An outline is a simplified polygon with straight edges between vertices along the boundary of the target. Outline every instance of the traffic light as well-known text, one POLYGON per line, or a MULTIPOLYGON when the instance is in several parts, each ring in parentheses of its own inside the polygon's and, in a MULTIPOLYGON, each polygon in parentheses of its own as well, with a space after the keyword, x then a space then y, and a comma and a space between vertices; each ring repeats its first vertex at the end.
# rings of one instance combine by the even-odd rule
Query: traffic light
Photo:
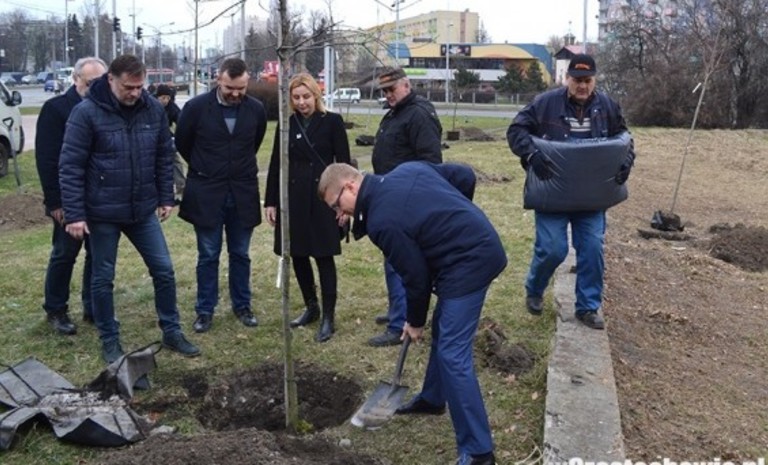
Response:
POLYGON ((140 40, 142 39, 142 35, 143 31, 142 27, 137 27, 136 32, 136 40, 140 40))
POLYGON ((118 32, 121 30, 120 25, 120 19, 117 17, 116 16, 113 20, 113 30, 114 32, 118 32))

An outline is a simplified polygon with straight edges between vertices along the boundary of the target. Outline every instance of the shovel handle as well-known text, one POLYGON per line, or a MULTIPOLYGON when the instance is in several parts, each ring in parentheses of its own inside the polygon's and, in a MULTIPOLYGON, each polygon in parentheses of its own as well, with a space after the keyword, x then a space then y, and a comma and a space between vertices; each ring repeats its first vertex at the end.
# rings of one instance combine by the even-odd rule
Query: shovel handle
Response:
POLYGON ((400 384, 401 377, 404 363, 411 340, 410 335, 406 334, 400 351, 396 365, 392 383, 393 388, 400 384))

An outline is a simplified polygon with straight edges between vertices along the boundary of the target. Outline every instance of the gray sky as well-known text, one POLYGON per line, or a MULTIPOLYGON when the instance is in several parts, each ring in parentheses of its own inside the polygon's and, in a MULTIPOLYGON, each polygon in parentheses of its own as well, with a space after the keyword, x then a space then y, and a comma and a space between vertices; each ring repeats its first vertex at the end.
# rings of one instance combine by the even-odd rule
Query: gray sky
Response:
MULTIPOLYGON (((583 33, 584 0, 401 0, 399 15, 404 18, 437 10, 468 10, 479 13, 481 22, 494 42, 525 43, 546 43, 551 35, 561 36, 570 31, 581 41, 583 33)), ((160 27, 164 33, 163 43, 191 42, 191 34, 164 35, 169 32, 194 28, 194 4, 193 0, 101 0, 101 5, 111 16, 114 4, 124 32, 132 30, 134 25, 143 27, 145 36, 153 34, 153 27, 160 27), (132 15, 135 7, 135 24, 132 15)), ((350 28, 367 28, 377 24, 396 21, 394 0, 289 0, 289 8, 296 9, 328 11, 330 3, 335 20, 350 28)), ((21 7, 33 17, 44 18, 52 14, 63 18, 66 5, 70 14, 82 15, 87 5, 92 12, 95 0, 41 0, 0 0, 0 13, 21 7)), ((221 42, 220 32, 231 20, 231 13, 236 12, 235 19, 239 18, 239 7, 223 15, 210 26, 201 29, 200 40, 203 46, 213 46, 221 42)), ((199 4, 199 24, 205 24, 234 4, 236 0, 201 0, 199 4)), ((596 40, 598 0, 587 0, 588 40, 596 40)), ((265 18, 269 15, 259 4, 268 5, 268 0, 246 0, 246 14, 265 18)))

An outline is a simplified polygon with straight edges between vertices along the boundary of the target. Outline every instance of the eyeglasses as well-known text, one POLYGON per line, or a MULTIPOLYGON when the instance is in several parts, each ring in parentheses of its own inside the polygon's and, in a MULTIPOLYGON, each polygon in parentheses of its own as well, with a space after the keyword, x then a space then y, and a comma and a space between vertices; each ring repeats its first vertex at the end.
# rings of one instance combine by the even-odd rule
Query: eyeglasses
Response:
POLYGON ((345 188, 343 185, 334 203, 330 205, 330 208, 335 211, 340 211, 340 200, 345 188))

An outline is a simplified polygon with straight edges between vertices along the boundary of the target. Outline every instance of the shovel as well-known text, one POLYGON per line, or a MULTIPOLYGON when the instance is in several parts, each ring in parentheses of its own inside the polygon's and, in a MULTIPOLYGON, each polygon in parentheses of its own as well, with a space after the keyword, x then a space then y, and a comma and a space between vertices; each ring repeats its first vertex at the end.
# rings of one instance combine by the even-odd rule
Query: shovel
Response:
POLYGON ((354 426, 372 430, 378 429, 393 417, 395 411, 403 402, 404 397, 408 390, 408 386, 401 386, 400 383, 404 361, 410 344, 410 337, 406 336, 403 342, 396 365, 395 371, 391 383, 383 381, 379 383, 373 392, 365 402, 352 417, 351 422, 354 426))

